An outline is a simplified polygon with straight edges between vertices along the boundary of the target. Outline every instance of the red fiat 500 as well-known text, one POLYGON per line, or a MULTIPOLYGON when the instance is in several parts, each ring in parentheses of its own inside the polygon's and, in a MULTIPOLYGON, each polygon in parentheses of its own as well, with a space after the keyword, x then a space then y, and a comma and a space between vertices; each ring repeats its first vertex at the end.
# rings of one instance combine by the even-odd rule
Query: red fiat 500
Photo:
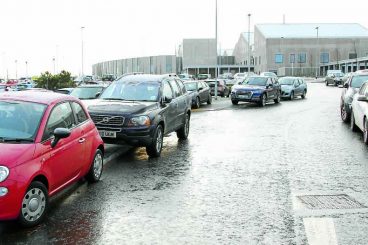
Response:
POLYGON ((0 94, 0 220, 18 219, 23 226, 33 226, 41 222, 47 212, 50 197, 68 185, 85 176, 90 182, 96 182, 100 179, 103 168, 103 161, 104 145, 89 115, 79 100, 74 97, 57 93, 27 91, 29 92, 12 92, 0 94))

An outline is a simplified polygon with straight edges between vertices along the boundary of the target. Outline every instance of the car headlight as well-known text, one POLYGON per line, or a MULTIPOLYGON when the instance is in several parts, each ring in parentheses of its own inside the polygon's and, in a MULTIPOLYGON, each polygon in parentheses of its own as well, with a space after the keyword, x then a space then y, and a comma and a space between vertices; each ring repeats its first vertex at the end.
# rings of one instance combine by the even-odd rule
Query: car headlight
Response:
POLYGON ((8 168, 4 166, 0 166, 0 182, 3 182, 7 178, 9 174, 9 170, 8 168))
POLYGON ((134 117, 129 120, 128 125, 129 126, 150 126, 151 124, 150 118, 147 116, 137 116, 139 117, 134 117))

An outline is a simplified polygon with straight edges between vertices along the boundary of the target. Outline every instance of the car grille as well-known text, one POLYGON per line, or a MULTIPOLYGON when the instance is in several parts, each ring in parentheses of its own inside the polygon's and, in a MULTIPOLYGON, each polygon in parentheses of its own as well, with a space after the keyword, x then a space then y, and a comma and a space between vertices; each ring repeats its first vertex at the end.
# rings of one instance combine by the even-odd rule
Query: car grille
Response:
POLYGON ((91 117, 96 126, 119 126, 124 124, 124 117, 118 116, 97 115, 91 115, 91 117))
POLYGON ((252 94, 252 92, 248 91, 236 91, 238 92, 235 94, 239 95, 246 95, 250 97, 252 94))

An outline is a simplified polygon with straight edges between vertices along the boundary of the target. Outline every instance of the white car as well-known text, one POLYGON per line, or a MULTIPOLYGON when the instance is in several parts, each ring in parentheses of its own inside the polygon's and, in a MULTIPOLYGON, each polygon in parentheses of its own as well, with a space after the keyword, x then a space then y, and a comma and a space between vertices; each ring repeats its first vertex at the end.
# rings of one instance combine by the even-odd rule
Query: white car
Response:
POLYGON ((363 130, 363 139, 364 143, 368 145, 368 81, 364 83, 363 84, 358 93, 354 95, 353 101, 352 103, 351 124, 351 129, 354 131, 358 129, 359 128, 362 132, 363 130))

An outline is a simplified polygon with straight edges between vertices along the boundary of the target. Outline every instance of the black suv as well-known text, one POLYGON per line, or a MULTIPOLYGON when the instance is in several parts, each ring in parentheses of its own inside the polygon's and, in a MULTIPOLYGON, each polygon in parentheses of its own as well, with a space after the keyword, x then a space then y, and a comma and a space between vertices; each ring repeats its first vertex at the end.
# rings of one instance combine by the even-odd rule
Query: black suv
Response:
POLYGON ((186 91, 184 84, 176 75, 155 75, 131 74, 120 78, 103 91, 96 103, 87 108, 101 136, 106 143, 119 144, 127 144, 135 146, 145 146, 147 153, 150 157, 156 157, 160 156, 163 144, 163 136, 175 131, 179 139, 186 139, 189 133, 189 129, 191 112, 191 97, 186 91))
POLYGON ((343 86, 344 88, 341 95, 340 104, 341 119, 345 122, 349 122, 350 121, 351 113, 351 104, 353 100, 353 96, 358 92, 362 84, 366 81, 368 81, 368 70, 362 70, 364 71, 359 71, 352 74, 348 79, 343 86))

